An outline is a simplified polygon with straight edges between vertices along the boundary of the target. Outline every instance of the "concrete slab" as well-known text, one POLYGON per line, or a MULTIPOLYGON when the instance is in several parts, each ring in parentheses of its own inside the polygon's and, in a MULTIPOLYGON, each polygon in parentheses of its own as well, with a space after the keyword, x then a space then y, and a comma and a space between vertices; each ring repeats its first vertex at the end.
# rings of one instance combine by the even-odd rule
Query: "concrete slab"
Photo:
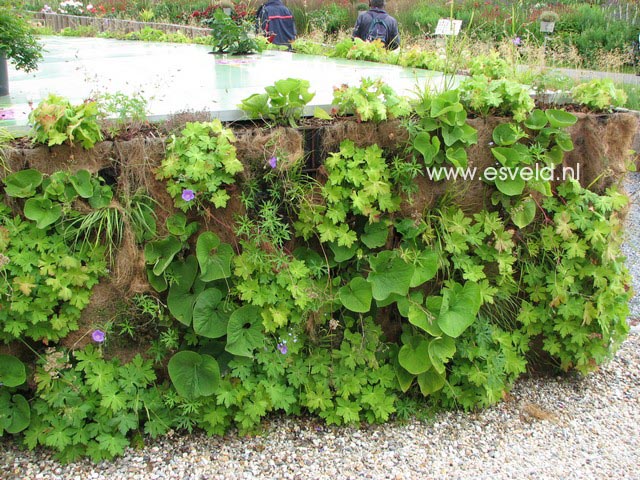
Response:
POLYGON ((46 49, 44 58, 37 71, 28 74, 9 68, 10 94, 0 98, 0 125, 16 132, 27 131, 27 118, 31 105, 35 106, 51 92, 69 99, 74 104, 101 93, 121 92, 130 95, 140 95, 148 100, 148 111, 150 120, 161 120, 174 113, 188 111, 206 111, 225 121, 244 119, 244 113, 236 107, 239 102, 253 93, 262 93, 265 87, 280 79, 291 77, 307 79, 316 95, 305 112, 310 114, 316 106, 328 109, 332 101, 334 86, 359 84, 362 77, 381 78, 399 93, 406 95, 419 91, 429 85, 438 89, 443 88, 444 78, 441 73, 375 63, 297 54, 279 51, 268 51, 261 54, 242 56, 212 55, 209 47, 198 45, 123 41, 107 39, 47 36, 40 38, 46 49))

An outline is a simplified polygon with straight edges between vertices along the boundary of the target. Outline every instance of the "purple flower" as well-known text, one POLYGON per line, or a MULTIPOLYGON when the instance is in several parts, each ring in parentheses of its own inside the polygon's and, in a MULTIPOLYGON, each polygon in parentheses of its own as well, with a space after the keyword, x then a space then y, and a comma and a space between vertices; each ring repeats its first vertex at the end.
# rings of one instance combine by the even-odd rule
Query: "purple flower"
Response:
POLYGON ((99 330, 94 330, 91 336, 92 336, 93 341, 100 343, 104 342, 105 338, 105 334, 103 331, 99 330))
POLYGON ((189 202, 193 200, 195 197, 195 193, 193 190, 189 189, 184 189, 181 196, 182 198, 185 202, 189 202))
POLYGON ((520 46, 522 43, 521 37, 517 36, 512 41, 515 46, 520 46))
POLYGON ((277 158, 274 156, 270 158, 268 162, 269 166, 273 169, 276 168, 277 164, 277 158))
POLYGON ((286 343, 287 342, 281 342, 277 344, 277 349, 278 349, 280 353, 284 355, 288 353, 288 349, 286 343))

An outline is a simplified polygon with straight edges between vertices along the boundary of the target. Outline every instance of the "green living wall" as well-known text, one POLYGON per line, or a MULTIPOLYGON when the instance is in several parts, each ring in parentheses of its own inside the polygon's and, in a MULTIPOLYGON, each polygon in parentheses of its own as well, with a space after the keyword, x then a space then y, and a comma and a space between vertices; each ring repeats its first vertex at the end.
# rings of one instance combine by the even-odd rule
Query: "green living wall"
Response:
POLYGON ((224 434, 231 426, 250 433, 271 413, 317 416, 336 425, 381 422, 409 416, 419 404, 473 410, 499 401, 517 378, 532 367, 588 373, 607 358, 625 337, 630 280, 619 249, 627 197, 616 188, 624 173, 637 122, 633 114, 573 114, 557 109, 538 110, 525 92, 496 80, 492 115, 478 116, 477 85, 407 100, 378 81, 338 90, 334 101, 341 118, 301 121, 299 116, 306 97, 304 85, 290 79, 243 103, 269 123, 225 125, 216 120, 169 126, 169 136, 102 140, 89 102, 81 105, 69 124, 64 118, 73 107, 53 108, 61 99, 51 98, 34 112, 35 138, 47 145, 6 149, 0 227, 0 340, 0 434, 13 435, 30 448, 46 445, 67 461, 86 455, 96 460, 114 457, 128 445, 175 430, 203 429, 210 434, 224 434), (486 178, 461 178, 468 167, 486 178), (580 181, 560 178, 569 167, 580 181))

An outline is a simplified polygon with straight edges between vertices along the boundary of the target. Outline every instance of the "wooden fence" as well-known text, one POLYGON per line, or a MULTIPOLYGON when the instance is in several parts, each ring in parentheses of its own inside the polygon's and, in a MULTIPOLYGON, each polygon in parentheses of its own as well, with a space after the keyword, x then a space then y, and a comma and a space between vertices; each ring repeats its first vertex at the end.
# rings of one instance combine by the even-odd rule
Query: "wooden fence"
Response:
POLYGON ((147 27, 162 31, 166 33, 174 33, 181 32, 186 36, 191 38, 210 35, 211 30, 207 28, 196 27, 184 25, 133 21, 111 18, 105 18, 36 12, 32 12, 33 21, 40 23, 56 32, 58 32, 66 28, 76 28, 81 26, 92 27, 98 32, 110 31, 128 33, 142 30, 143 28, 147 27))

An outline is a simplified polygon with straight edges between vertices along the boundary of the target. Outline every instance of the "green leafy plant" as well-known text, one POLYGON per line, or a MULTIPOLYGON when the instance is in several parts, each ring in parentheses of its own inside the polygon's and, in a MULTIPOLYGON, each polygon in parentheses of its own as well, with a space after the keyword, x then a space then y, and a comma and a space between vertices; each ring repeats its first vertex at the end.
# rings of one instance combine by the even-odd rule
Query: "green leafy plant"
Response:
POLYGON ((304 111, 304 107, 313 99, 315 93, 309 91, 309 82, 305 80, 290 78, 276 81, 274 85, 265 87, 266 93, 258 94, 254 94, 242 100, 238 107, 245 112, 251 118, 259 118, 263 120, 296 127, 296 122, 301 118, 304 111))
POLYGON ((378 122, 389 119, 404 117, 411 113, 411 106, 407 99, 397 95, 394 90, 380 79, 362 78, 360 86, 356 87, 350 87, 346 85, 334 89, 333 103, 336 107, 337 113, 342 115, 347 114, 356 114, 360 121, 370 121, 378 122))
MULTIPOLYGON (((577 119, 574 115, 561 110, 549 109, 544 111, 535 109, 522 124, 535 136, 527 133, 518 125, 511 123, 500 124, 494 130, 492 136, 496 146, 491 148, 493 156, 498 160, 500 167, 490 179, 485 171, 485 180, 494 184, 499 192, 510 197, 521 195, 527 186, 545 196, 551 195, 551 180, 556 166, 562 164, 564 153, 573 150, 573 143, 570 136, 565 129, 575 123, 577 119)), ((518 214, 513 217, 517 226, 522 228, 532 221, 535 211, 535 202, 529 198, 525 204, 521 203, 517 208, 518 214)))
POLYGON ((484 116, 491 114, 511 116, 517 121, 523 121, 528 113, 534 108, 535 104, 528 87, 512 80, 504 79, 493 80, 482 74, 469 78, 462 82, 459 88, 461 101, 469 111, 484 116))
POLYGON ((225 207, 230 197, 225 188, 235 183, 235 175, 243 171, 243 164, 236 158, 235 139, 233 132, 216 119, 206 123, 191 122, 187 123, 179 136, 173 134, 167 148, 167 156, 163 161, 157 172, 158 179, 167 179, 167 190, 174 200, 176 206, 185 212, 193 206, 204 208, 203 200, 213 204, 215 208, 225 207))
POLYGON ((611 79, 594 79, 587 82, 577 85, 571 89, 571 96, 576 103, 586 106, 595 111, 609 111, 614 108, 624 106, 627 100, 627 96, 623 89, 617 88, 611 79))
POLYGON ((139 95, 128 95, 121 92, 105 93, 99 95, 96 99, 98 106, 99 115, 106 124, 112 136, 124 128, 127 123, 140 123, 146 121, 147 100, 139 95))
POLYGON ((214 53, 243 54, 258 52, 263 49, 262 44, 256 41, 256 39, 250 36, 251 24, 247 23, 237 23, 229 16, 225 14, 223 10, 219 8, 215 12, 213 17, 204 22, 211 30, 211 43, 214 53))
POLYGON ((12 60, 15 64, 16 68, 28 72, 36 69, 38 63, 42 58, 42 47, 32 33, 31 29, 23 13, 16 9, 3 7, 0 13, 0 54, 6 58, 12 60))
POLYGON ((364 149, 356 147, 351 140, 346 140, 341 143, 340 152, 332 154, 324 163, 328 178, 320 191, 322 203, 310 201, 303 204, 299 212, 298 220, 295 224, 297 234, 306 239, 316 232, 321 242, 334 242, 339 246, 350 248, 358 239, 358 235, 350 226, 350 215, 358 215, 368 219, 369 223, 379 222, 384 213, 397 211, 401 199, 394 193, 389 169, 383 156, 382 150, 376 145, 364 149))
POLYGON ((0 287, 0 338, 7 341, 19 338, 30 338, 37 341, 45 340, 54 341, 64 337, 71 331, 76 330, 81 311, 89 302, 91 289, 106 272, 103 252, 100 248, 82 249, 68 246, 62 235, 51 229, 39 228, 32 222, 5 216, 0 218, 0 252, 7 260, 0 268, 0 275, 5 278, 0 287))
POLYGON ((96 462, 121 454, 131 441, 130 436, 144 433, 153 437, 166 433, 173 425, 172 416, 164 404, 161 390, 155 387, 156 376, 150 363, 139 355, 123 365, 118 359, 104 360, 99 350, 90 345, 71 354, 61 350, 49 349, 40 360, 35 374, 37 397, 33 404, 31 422, 25 433, 24 443, 32 449, 41 444, 56 451, 60 461, 69 462, 87 455, 96 462))
POLYGON ((527 256, 522 273, 523 286, 527 297, 518 316, 523 332, 532 337, 540 336, 544 350, 555 359, 562 370, 575 369, 584 373, 592 370, 614 351, 628 332, 627 318, 630 280, 619 251, 622 238, 622 225, 619 213, 628 201, 626 197, 612 188, 602 195, 583 189, 575 179, 559 185, 556 195, 546 198, 542 205, 544 216, 542 224, 528 235, 525 252, 527 256))
POLYGON ((467 124, 467 113, 460 100, 460 93, 456 90, 449 90, 436 95, 425 92, 420 102, 414 107, 419 120, 410 124, 411 141, 413 151, 420 154, 427 167, 447 162, 457 168, 466 168, 468 160, 466 150, 470 145, 477 143, 477 133, 476 129, 467 124))
POLYGON ((86 149, 92 148, 96 142, 101 141, 103 137, 97 120, 98 108, 96 101, 86 101, 79 105, 72 105, 68 100, 51 93, 45 100, 41 101, 38 105, 29 115, 29 121, 33 125, 32 136, 35 142, 47 144, 49 146, 60 145, 67 142, 71 144, 78 142, 86 149))
POLYGON ((31 410, 28 402, 22 394, 14 393, 16 388, 25 384, 27 376, 25 366, 19 359, 11 355, 0 354, 0 437, 5 433, 16 434, 24 430, 28 427, 31 420, 31 410))

